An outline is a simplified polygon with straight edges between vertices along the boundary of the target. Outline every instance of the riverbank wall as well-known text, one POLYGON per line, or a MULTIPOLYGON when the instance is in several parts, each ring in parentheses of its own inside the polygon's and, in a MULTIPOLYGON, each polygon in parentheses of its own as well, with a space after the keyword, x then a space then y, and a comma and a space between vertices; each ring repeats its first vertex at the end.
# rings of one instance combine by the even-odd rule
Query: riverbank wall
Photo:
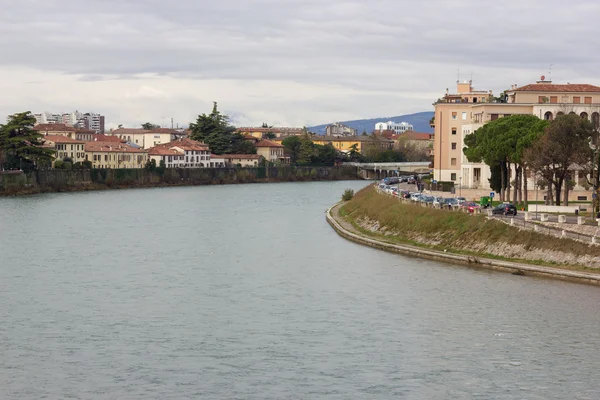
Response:
POLYGON ((349 166, 331 167, 307 167, 277 166, 279 167, 171 169, 150 171, 143 169, 102 169, 80 170, 43 170, 26 173, 19 171, 6 171, 0 172, 0 195, 19 195, 39 193, 132 188, 174 186, 280 182, 355 180, 359 179, 356 167, 349 166))
POLYGON ((526 275, 543 277, 596 285, 600 285, 600 273, 590 273, 551 267, 547 267, 515 262, 452 253, 422 248, 415 246, 390 243, 385 241, 370 237, 358 231, 338 214, 343 201, 326 210, 326 219, 329 225, 342 237, 359 244, 390 252, 439 261, 444 261, 471 267, 488 269, 503 272, 507 272, 517 275, 526 275))

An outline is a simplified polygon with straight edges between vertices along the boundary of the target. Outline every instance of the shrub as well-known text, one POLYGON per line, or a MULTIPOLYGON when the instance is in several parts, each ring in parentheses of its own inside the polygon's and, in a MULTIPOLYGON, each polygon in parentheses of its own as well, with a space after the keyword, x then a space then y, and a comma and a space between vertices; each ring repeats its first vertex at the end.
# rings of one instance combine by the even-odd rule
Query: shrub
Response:
POLYGON ((342 196, 342 200, 345 201, 350 201, 354 196, 354 190, 350 189, 346 189, 343 194, 342 196))

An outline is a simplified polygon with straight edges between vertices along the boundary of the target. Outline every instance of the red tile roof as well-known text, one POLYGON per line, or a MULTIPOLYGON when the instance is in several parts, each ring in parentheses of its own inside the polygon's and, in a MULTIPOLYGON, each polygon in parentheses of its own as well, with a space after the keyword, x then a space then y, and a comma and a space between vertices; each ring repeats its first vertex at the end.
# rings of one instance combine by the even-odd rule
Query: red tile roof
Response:
POLYGON ((530 91, 535 92, 587 92, 600 93, 600 87, 588 84, 559 84, 540 83, 536 84, 531 84, 520 87, 508 91, 511 92, 515 91, 520 92, 530 91))
POLYGON ((140 134, 147 133, 151 132, 151 131, 140 128, 119 128, 110 132, 111 135, 134 134, 140 134))
POLYGON ((92 137, 93 137, 93 141, 102 142, 110 142, 121 143, 125 143, 125 140, 123 140, 116 136, 109 136, 102 134, 93 134, 92 137))
POLYGON ((434 135, 431 133, 424 133, 411 131, 407 131, 402 135, 400 135, 400 139, 403 135, 404 136, 409 140, 432 140, 434 135))
POLYGON ((255 146, 258 147, 284 147, 284 146, 280 144, 266 139, 263 139, 258 142, 257 142, 255 146))
POLYGON ((148 150, 148 154, 151 155, 170 155, 168 156, 175 155, 183 155, 183 153, 178 151, 174 149, 162 147, 153 147, 148 150))
POLYGON ((71 126, 61 123, 55 123, 57 124, 51 123, 53 124, 41 124, 35 125, 33 129, 37 131, 56 132, 56 131, 63 132, 69 131, 70 132, 75 132, 77 129, 71 126))
POLYGON ((131 153, 143 153, 146 152, 142 149, 135 148, 131 146, 125 144, 108 142, 85 142, 85 152, 108 152, 131 153))
MULTIPOLYGON (((182 138, 166 143, 160 144, 149 149, 152 151, 157 148, 161 149, 165 149, 169 150, 175 147, 180 148, 185 151, 208 151, 209 149, 208 145, 204 144, 204 143, 187 138, 182 138)), ((172 155, 176 153, 168 153, 172 155)))
POLYGON ((66 136, 60 135, 44 135, 42 139, 49 142, 58 143, 78 144, 82 144, 86 143, 86 142, 70 138, 66 136))

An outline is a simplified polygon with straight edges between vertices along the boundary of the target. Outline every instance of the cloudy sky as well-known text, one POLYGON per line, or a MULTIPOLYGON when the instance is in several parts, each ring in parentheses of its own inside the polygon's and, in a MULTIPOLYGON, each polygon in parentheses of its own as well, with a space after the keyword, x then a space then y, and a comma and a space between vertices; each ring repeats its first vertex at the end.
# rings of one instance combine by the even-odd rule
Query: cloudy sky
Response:
POLYGON ((209 112, 215 100, 239 127, 267 123, 279 126, 306 126, 335 121, 388 116, 432 110, 431 103, 448 88, 454 88, 459 67, 461 80, 471 76, 476 89, 502 91, 514 83, 521 85, 533 82, 551 69, 554 83, 600 83, 599 57, 596 40, 600 32, 600 3, 596 0, 365 0, 169 0, 4 0, 0 21, 0 116, 22 111, 43 112, 93 111, 106 115, 108 127, 124 124, 133 127, 148 121, 168 127, 171 119, 185 126, 200 113, 209 112))

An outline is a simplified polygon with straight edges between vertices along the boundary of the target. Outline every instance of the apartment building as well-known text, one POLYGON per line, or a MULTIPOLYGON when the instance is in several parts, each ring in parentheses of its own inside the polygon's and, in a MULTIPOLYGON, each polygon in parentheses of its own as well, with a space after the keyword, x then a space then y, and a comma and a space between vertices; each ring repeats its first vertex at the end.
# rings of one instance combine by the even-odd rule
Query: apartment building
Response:
POLYGON ((290 158, 285 156, 284 151, 284 147, 282 144, 269 140, 263 139, 255 144, 257 150, 257 154, 264 157, 267 160, 274 163, 278 163, 287 164, 290 162, 290 158))
POLYGON ((91 130, 95 133, 104 133, 105 117, 97 113, 82 113, 76 110, 69 113, 53 113, 45 111, 45 112, 33 114, 36 119, 36 124, 64 124, 71 127, 80 128, 91 130))
POLYGON ((136 145, 144 149, 149 149, 156 146, 169 143, 174 140, 182 138, 187 135, 183 132, 179 130, 164 128, 159 128, 151 130, 147 130, 140 128, 119 128, 106 133, 109 136, 115 136, 133 145, 136 145))
POLYGON ((155 160, 158 166, 162 160, 168 168, 200 168, 209 167, 211 162, 210 157, 210 151, 209 146, 204 143, 185 138, 186 139, 180 139, 153 147, 148 150, 149 158, 155 160))
MULTIPOLYGON (((453 181, 464 188, 490 189, 489 180, 491 173, 487 164, 469 162, 463 152, 465 136, 474 132, 486 123, 504 117, 517 114, 530 114, 549 121, 562 114, 576 114, 584 118, 590 118, 595 122, 600 122, 600 87, 588 84, 555 84, 542 78, 535 83, 522 86, 513 84, 500 101, 493 98, 491 91, 475 91, 469 82, 458 82, 456 94, 451 94, 447 91, 445 96, 437 101, 435 105, 434 173, 434 179, 441 181, 453 181)), ((533 178, 530 183, 533 188, 533 178)))
POLYGON ((334 123, 326 126, 326 135, 329 136, 343 137, 352 136, 356 136, 358 133, 357 129, 348 126, 340 123, 334 123))
POLYGON ((126 144, 109 142, 85 142, 85 159, 91 161, 94 168, 120 169, 123 168, 143 168, 147 162, 148 156, 147 151, 130 146, 126 144))
POLYGON ((70 158, 73 163, 82 162, 85 160, 85 142, 61 135, 46 135, 43 137, 44 147, 52 149, 55 151, 54 156, 55 160, 63 160, 66 158, 70 158))

